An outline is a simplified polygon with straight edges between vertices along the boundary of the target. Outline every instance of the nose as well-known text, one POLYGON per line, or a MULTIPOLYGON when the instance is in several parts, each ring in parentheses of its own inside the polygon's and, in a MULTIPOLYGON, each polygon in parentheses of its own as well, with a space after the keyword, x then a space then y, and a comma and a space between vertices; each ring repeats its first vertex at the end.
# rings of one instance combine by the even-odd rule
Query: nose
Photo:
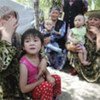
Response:
POLYGON ((31 47, 32 46, 35 44, 34 40, 31 40, 30 43, 31 47))

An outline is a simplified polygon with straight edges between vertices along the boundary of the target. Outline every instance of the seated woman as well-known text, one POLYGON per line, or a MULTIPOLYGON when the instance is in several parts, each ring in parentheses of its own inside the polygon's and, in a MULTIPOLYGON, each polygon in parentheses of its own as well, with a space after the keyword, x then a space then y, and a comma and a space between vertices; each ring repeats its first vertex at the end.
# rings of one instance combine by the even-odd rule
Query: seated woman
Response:
POLYGON ((87 52, 88 60, 92 63, 89 65, 86 66, 88 67, 84 67, 79 60, 78 55, 77 57, 77 52, 82 49, 81 48, 79 45, 74 46, 76 45, 68 44, 70 43, 66 42, 66 48, 73 53, 73 56, 71 56, 70 61, 71 66, 75 69, 76 72, 77 70, 77 73, 81 74, 83 78, 87 80, 89 82, 95 82, 99 80, 100 78, 100 12, 94 12, 90 14, 89 17, 87 25, 88 26, 87 29, 87 33, 85 39, 86 39, 85 46, 87 50, 87 52))
MULTIPOLYGON (((0 100, 15 100, 18 96, 22 96, 20 94, 20 92, 18 84, 18 72, 19 68, 18 59, 18 54, 19 54, 18 50, 15 46, 14 44, 13 46, 13 41, 11 40, 15 39, 12 37, 15 36, 15 32, 18 25, 18 16, 17 12, 7 6, 0 6, 0 100)), ((20 99, 22 99, 21 97, 20 99)))
MULTIPOLYGON (((55 68, 60 70, 61 69, 62 69, 65 63, 66 59, 66 50, 63 49, 65 49, 64 45, 65 46, 64 42, 65 30, 66 26, 65 22, 58 19, 60 15, 60 11, 59 7, 53 7, 50 12, 50 17, 52 21, 53 27, 53 34, 54 34, 52 39, 52 37, 48 38, 45 39, 46 44, 47 43, 52 42, 52 41, 57 43, 60 50, 59 49, 59 53, 56 49, 56 53, 54 50, 48 54, 48 59, 49 57, 50 63, 51 65, 49 66, 53 66, 55 68)), ((44 28, 44 25, 42 25, 41 32, 44 28)))

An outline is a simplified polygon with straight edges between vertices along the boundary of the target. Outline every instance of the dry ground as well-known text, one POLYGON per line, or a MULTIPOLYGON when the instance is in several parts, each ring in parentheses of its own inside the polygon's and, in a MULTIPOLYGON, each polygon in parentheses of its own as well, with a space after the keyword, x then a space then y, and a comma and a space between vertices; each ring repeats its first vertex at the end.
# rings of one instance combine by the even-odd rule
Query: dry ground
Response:
POLYGON ((51 73, 52 74, 56 74, 60 75, 61 79, 62 87, 62 93, 60 97, 59 95, 59 100, 100 100, 100 82, 99 84, 93 83, 89 83, 84 80, 80 80, 78 76, 72 76, 69 74, 65 72, 56 70, 51 68, 52 67, 48 67, 48 69, 51 73))

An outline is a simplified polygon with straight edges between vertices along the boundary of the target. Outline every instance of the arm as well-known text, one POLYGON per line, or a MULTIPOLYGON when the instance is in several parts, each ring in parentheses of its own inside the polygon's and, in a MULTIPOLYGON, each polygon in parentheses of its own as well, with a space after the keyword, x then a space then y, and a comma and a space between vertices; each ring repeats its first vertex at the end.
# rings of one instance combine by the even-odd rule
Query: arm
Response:
POLYGON ((47 68, 46 70, 46 77, 47 81, 53 85, 55 84, 55 79, 51 76, 49 71, 48 70, 47 68))
POLYGON ((42 59, 39 65, 39 73, 37 77, 38 78, 42 76, 46 71, 47 65, 47 59, 43 58, 42 59))
POLYGON ((37 81, 33 83, 27 84, 28 74, 26 66, 24 64, 20 64, 20 77, 19 82, 20 88, 22 92, 23 93, 27 93, 31 91, 37 86, 43 82, 44 80, 45 79, 41 78, 37 81))
POLYGON ((12 60, 15 56, 16 52, 16 48, 12 47, 12 45, 8 43, 9 42, 2 40, 4 41, 0 41, 0 72, 7 69, 12 60), (5 59, 6 59, 6 60, 5 61, 5 59))
POLYGON ((66 29, 66 23, 64 21, 64 23, 60 30, 59 29, 59 33, 61 36, 62 38, 64 36, 66 29))
POLYGON ((0 71, 6 70, 14 57, 16 53, 16 49, 12 46, 12 40, 11 42, 12 38, 12 37, 17 26, 17 19, 12 16, 9 16, 11 17, 7 20, 3 20, 2 18, 1 24, 2 22, 2 26, 0 26, 1 37, 0 38, 1 38, 0 45, 0 71))

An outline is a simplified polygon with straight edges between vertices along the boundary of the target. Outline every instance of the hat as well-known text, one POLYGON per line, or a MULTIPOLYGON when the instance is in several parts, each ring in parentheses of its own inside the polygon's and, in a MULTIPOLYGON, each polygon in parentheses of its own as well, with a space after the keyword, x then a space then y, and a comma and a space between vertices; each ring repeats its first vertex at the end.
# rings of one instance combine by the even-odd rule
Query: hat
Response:
POLYGON ((9 7, 7 6, 0 6, 0 18, 4 16, 5 15, 9 14, 11 12, 15 12, 16 14, 18 13, 9 7))
POLYGON ((100 19, 100 10, 90 10, 92 11, 88 11, 85 15, 89 17, 95 17, 100 19))

